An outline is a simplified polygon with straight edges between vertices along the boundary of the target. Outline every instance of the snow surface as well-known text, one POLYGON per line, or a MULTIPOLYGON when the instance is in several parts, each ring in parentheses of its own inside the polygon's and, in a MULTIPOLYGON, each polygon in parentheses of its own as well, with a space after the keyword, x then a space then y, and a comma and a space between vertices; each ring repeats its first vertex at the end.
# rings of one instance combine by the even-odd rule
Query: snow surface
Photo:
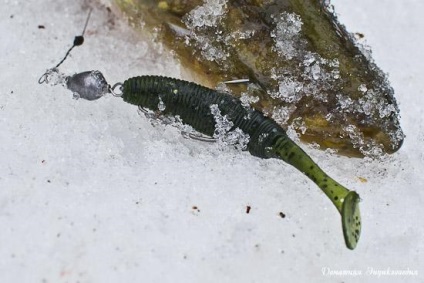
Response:
POLYGON ((138 114, 136 108, 110 95, 93 102, 73 99, 69 91, 59 86, 38 85, 37 81, 43 72, 57 63, 71 45, 74 37, 81 33, 89 6, 94 7, 83 45, 75 48, 60 70, 69 74, 95 69, 100 70, 111 84, 136 75, 155 74, 186 78, 169 51, 133 32, 124 21, 114 17, 103 6, 83 1, 3 1, 0 10, 0 157, 0 282, 331 282, 424 282, 423 234, 424 156, 422 149, 424 138, 423 92, 424 42, 421 38, 424 28, 424 2, 387 0, 375 1, 356 0, 334 1, 341 20, 351 32, 363 32, 378 65, 389 74, 401 109, 401 123, 406 135, 404 145, 398 153, 379 161, 339 157, 304 145, 305 150, 334 178, 360 194, 363 223, 362 237, 356 250, 350 251, 344 247, 339 215, 332 205, 313 183, 293 168, 277 160, 262 160, 231 148, 222 149, 217 145, 184 138, 176 128, 153 123, 138 114), (402 276, 367 274, 371 270, 383 272, 388 270, 411 270, 418 275, 402 276), (362 275, 339 275, 340 271, 361 271, 362 275))

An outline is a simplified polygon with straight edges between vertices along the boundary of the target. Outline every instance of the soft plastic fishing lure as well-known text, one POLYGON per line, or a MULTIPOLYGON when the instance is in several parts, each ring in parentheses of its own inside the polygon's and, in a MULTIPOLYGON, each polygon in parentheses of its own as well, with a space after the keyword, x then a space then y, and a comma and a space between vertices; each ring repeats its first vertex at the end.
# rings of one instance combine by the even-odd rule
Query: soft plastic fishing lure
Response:
MULTIPOLYGON (((222 115, 233 123, 232 130, 238 128, 250 137, 246 147, 252 155, 262 158, 277 158, 283 160, 295 167, 316 183, 332 202, 340 213, 342 218, 342 224, 345 242, 349 249, 355 249, 360 236, 361 224, 359 206, 360 196, 354 191, 349 190, 331 178, 297 145, 289 138, 284 130, 273 120, 267 117, 261 112, 251 108, 243 106, 241 101, 227 93, 207 88, 194 83, 172 78, 157 76, 142 76, 130 78, 123 83, 118 83, 111 87, 99 71, 88 71, 63 78, 62 83, 78 97, 88 100, 95 100, 108 93, 121 97, 126 102, 158 112, 165 116, 179 116, 183 123, 190 125, 197 131, 208 136, 213 136, 217 122, 211 110, 213 106, 217 107, 222 115)), ((50 75, 59 71, 55 69, 44 75, 45 82, 49 82, 50 75)))

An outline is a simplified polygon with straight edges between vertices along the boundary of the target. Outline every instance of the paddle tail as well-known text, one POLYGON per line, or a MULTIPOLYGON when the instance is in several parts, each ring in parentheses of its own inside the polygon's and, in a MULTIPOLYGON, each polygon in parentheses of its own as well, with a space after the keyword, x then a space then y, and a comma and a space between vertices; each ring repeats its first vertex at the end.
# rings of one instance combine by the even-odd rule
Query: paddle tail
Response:
POLYGON ((346 245, 349 249, 354 249, 356 246, 359 240, 361 229, 361 220, 359 206, 360 197, 355 191, 351 191, 346 188, 327 175, 302 149, 286 136, 280 136, 271 148, 271 153, 276 157, 281 159, 290 164, 302 172, 321 188, 337 209, 341 215, 343 232, 346 245))

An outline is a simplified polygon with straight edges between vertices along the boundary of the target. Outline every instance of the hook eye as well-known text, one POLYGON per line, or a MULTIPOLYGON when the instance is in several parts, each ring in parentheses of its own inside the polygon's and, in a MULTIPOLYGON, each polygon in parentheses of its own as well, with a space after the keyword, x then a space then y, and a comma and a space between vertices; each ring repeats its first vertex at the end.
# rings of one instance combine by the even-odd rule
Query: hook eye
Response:
POLYGON ((123 95, 123 84, 121 83, 117 83, 111 87, 110 90, 111 94, 116 97, 122 97, 123 95))

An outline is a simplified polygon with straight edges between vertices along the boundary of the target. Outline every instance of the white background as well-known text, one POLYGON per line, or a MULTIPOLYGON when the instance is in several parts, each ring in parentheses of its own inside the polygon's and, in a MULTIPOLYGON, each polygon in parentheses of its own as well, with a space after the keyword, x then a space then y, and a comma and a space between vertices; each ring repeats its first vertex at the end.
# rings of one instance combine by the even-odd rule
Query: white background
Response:
MULTIPOLYGON (((316 186, 295 169, 277 160, 261 160, 233 149, 221 151, 214 145, 183 138, 176 128, 162 125, 153 126, 146 118, 137 114, 136 108, 111 95, 94 102, 73 99, 69 91, 59 86, 38 85, 37 81, 41 74, 61 59, 76 35, 80 34, 87 14, 87 5, 80 1, 1 1, 0 16, 0 282, 376 282, 379 277, 367 274, 367 270, 408 269, 418 272, 418 276, 383 276, 381 282, 423 282, 423 215, 424 167, 423 62, 424 2, 386 0, 374 1, 356 0, 334 1, 340 20, 350 31, 363 33, 377 63, 389 76, 401 109, 401 124, 407 137, 400 151, 382 161, 369 161, 329 155, 303 145, 306 151, 334 178, 362 196, 363 233, 357 249, 352 251, 345 249, 338 212, 316 186), (323 270, 360 270, 363 276, 322 275, 323 270), (286 218, 279 217, 279 212, 285 212, 286 218), (246 215, 246 205, 253 207, 246 215), (358 177, 366 178, 365 184, 358 177)), ((94 69, 101 70, 111 84, 136 75, 152 74, 187 78, 169 52, 133 32, 124 21, 109 15, 105 7, 96 4, 82 46, 76 48, 60 70, 69 74, 94 69)))

